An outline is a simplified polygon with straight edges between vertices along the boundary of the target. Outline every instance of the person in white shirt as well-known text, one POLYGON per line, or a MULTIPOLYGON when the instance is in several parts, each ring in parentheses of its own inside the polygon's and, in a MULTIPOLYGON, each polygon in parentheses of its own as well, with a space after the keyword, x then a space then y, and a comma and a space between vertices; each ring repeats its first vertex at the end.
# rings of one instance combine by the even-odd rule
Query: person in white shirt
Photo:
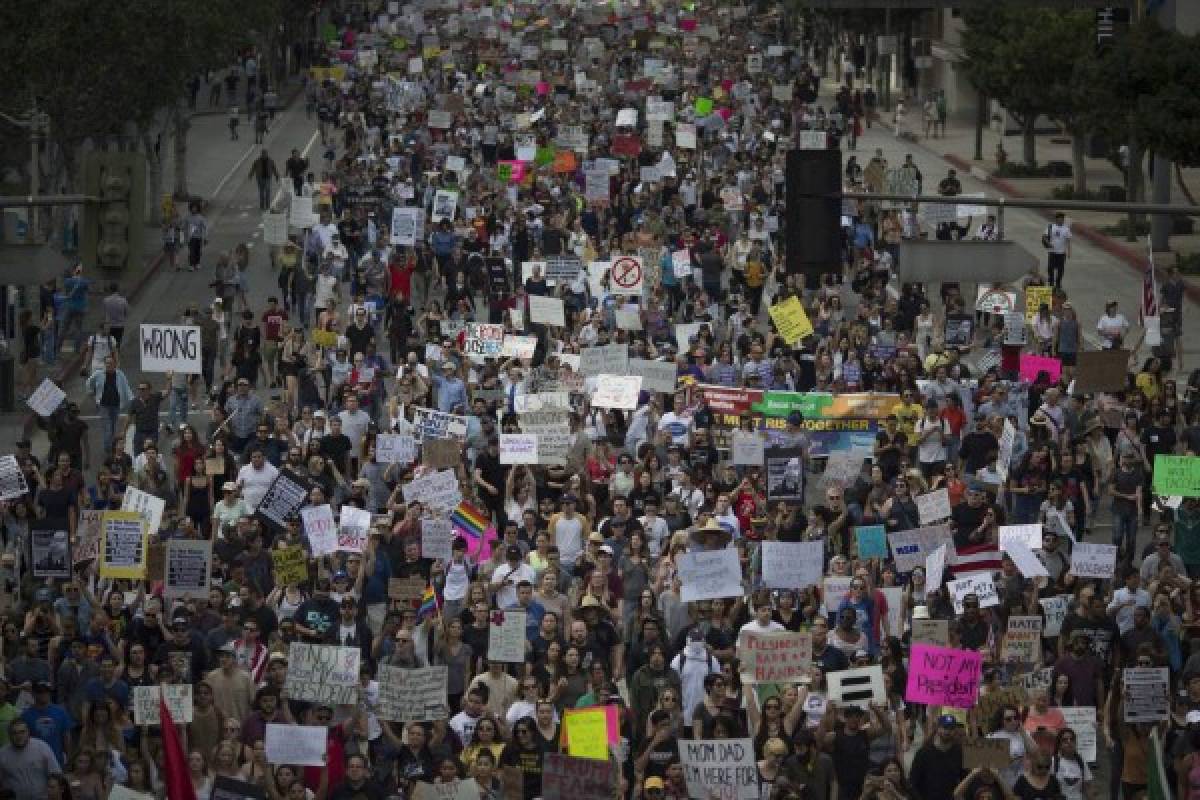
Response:
POLYGON ((644 515, 639 520, 645 533, 650 553, 653 558, 657 558, 663 553, 663 543, 670 538, 670 529, 667 521, 658 514, 658 498, 652 495, 646 497, 644 501, 644 515))
POLYGON ((517 585, 523 581, 527 581, 532 584, 537 578, 536 573, 531 565, 521 560, 522 556, 520 548, 514 545, 509 545, 505 551, 506 562, 495 569, 490 582, 491 586, 495 592, 497 606, 502 609, 515 605, 517 601, 517 585))
POLYGON ((351 452, 356 456, 362 452, 362 444, 371 423, 370 415, 360 408, 358 396, 349 392, 345 400, 345 408, 337 414, 342 424, 342 432, 349 438, 352 448, 351 452))
POLYGON ((949 436, 949 424, 938 416, 938 405, 936 401, 928 401, 926 405, 926 412, 916 426, 918 461, 923 475, 929 481, 934 474, 940 474, 946 462, 946 442, 949 436))
POLYGON ((1130 327, 1128 320, 1118 310, 1118 303, 1115 299, 1111 299, 1106 303, 1104 314, 1097 322, 1096 329, 1102 341, 1102 349, 1120 349, 1123 344, 1123 340, 1130 327))
POLYGON ((1140 588, 1140 574, 1136 568, 1130 567, 1125 576, 1124 586, 1115 591, 1112 600, 1107 607, 1108 617, 1113 618, 1122 636, 1134 627, 1134 609, 1138 606, 1149 610, 1152 606, 1150 595, 1145 589, 1140 588))
POLYGON ((780 623, 772 619, 772 609, 769 598, 769 592, 755 592, 754 600, 755 606, 753 618, 742 626, 739 632, 739 638, 742 633, 766 633, 784 631, 785 627, 780 623))
POLYGON ((1047 245, 1048 254, 1047 259, 1048 280, 1052 287, 1061 289, 1065 268, 1066 260, 1071 256, 1071 241, 1072 235, 1069 227, 1062 212, 1057 212, 1055 216, 1055 220, 1047 229, 1043 243, 1047 245))
POLYGON ((266 461, 262 450, 257 448, 252 451, 250 463, 245 465, 239 470, 237 482, 247 506, 253 511, 257 509, 268 489, 278 474, 278 469, 266 461))

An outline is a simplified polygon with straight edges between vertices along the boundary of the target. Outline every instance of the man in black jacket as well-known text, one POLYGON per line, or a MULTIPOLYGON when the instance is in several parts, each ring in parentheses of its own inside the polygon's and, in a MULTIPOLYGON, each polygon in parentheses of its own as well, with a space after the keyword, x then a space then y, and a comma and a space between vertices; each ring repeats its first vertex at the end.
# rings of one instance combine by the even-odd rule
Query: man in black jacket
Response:
POLYGON ((944 715, 938 718, 938 725, 933 737, 922 745, 914 757, 909 776, 909 781, 914 797, 920 800, 935 800, 952 797, 963 776, 963 752, 957 736, 957 719, 951 715, 944 715))

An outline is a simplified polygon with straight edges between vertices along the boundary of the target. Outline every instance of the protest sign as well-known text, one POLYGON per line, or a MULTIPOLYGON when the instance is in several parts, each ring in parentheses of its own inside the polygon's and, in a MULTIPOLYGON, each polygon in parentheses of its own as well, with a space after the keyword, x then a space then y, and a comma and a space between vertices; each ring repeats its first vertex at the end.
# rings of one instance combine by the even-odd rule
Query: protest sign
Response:
POLYGON ((336 551, 360 553, 365 552, 372 524, 372 515, 370 511, 343 504, 340 509, 338 523, 336 551))
POLYGON ((964 613, 963 600, 967 595, 972 594, 977 596, 981 609, 999 605, 998 594, 991 574, 986 572, 978 572, 969 574, 952 581, 948 585, 952 595, 956 614, 964 613))
POLYGON ((853 706, 869 711, 870 704, 875 703, 882 705, 886 703, 887 697, 884 685, 882 668, 878 664, 866 667, 827 672, 826 678, 828 686, 827 698, 836 701, 840 707, 853 706))
POLYGON ((501 353, 504 335, 504 326, 498 324, 468 323, 462 351, 469 356, 490 357, 498 357, 501 353))
POLYGON ((300 513, 304 532, 308 539, 313 557, 319 557, 337 551, 337 527, 333 519, 332 509, 329 503, 319 506, 303 508, 300 513))
POLYGON ((579 372, 586 376, 597 376, 604 374, 622 375, 628 372, 629 361, 627 345, 621 344, 582 348, 580 352, 579 372))
POLYGON ((792 295, 786 300, 771 307, 769 313, 771 319, 781 336, 788 345, 792 345, 801 339, 813 334, 814 329, 800 301, 796 296, 792 295))
POLYGON ((853 449, 832 451, 826 459, 824 472, 821 480, 825 486, 837 486, 845 488, 853 485, 862 471, 867 455, 864 451, 853 449))
POLYGON ((941 647, 924 643, 916 642, 912 644, 909 670, 905 696, 906 701, 934 705, 943 705, 955 708, 971 709, 976 703, 982 668, 982 656, 978 652, 941 647))
POLYGON ((1139 668, 1126 668, 1122 670, 1124 721, 1128 723, 1150 722, 1168 719, 1170 703, 1169 690, 1170 686, 1169 667, 1141 667, 1139 668))
POLYGON ((462 454, 462 446, 457 440, 435 439, 426 439, 421 446, 421 461, 423 465, 434 469, 455 468, 459 462, 462 454))
POLYGON ((30 396, 26 402, 29 407, 41 417, 50 417, 66 398, 65 392, 56 384, 47 377, 30 396))
POLYGON ((102 515, 101 524, 103 543, 99 572, 102 577, 142 580, 146 574, 146 548, 148 535, 145 528, 145 523, 140 514, 128 511, 107 511, 102 515))
POLYGON ((525 465, 538 463, 538 438, 536 434, 508 434, 500 433, 499 438, 499 460, 502 465, 525 465))
POLYGON ((1076 735, 1076 747, 1081 756, 1089 763, 1095 763, 1097 756, 1097 709, 1093 706, 1082 707, 1078 706, 1059 706, 1066 726, 1074 731, 1076 735))
POLYGON ((1032 550, 1042 550, 1042 526, 1039 521, 1028 525, 1000 525, 1000 549, 1004 550, 1014 542, 1032 550))
POLYGON ((165 501, 158 497, 130 486, 125 489, 121 510, 138 513, 146 524, 146 532, 151 535, 158 532, 165 509, 165 501))
MULTIPOLYGON (((544 274, 547 281, 560 282, 570 282, 577 279, 583 267, 581 260, 576 255, 552 255, 545 258, 544 274)), ((536 296, 530 294, 529 299, 531 303, 536 296)))
POLYGON ((1023 544, 1014 541, 1000 547, 1010 558, 1024 578, 1050 577, 1045 566, 1030 549, 1023 544))
POLYGON ((949 643, 949 621, 944 619, 918 619, 914 618, 911 623, 911 641, 928 643, 946 647, 949 643))
POLYGON ((1155 455, 1153 467, 1153 487, 1154 493, 1167 496, 1200 497, 1200 456, 1173 456, 1172 455, 1155 455))
POLYGON ((676 567, 682 583, 681 598, 684 603, 700 600, 742 596, 744 591, 739 560, 736 549, 727 548, 713 551, 697 551, 681 553, 678 557, 676 567))
POLYGON ((171 539, 166 542, 164 595, 169 599, 182 598, 206 598, 211 585, 212 542, 204 540, 171 539))
POLYGON ((592 707, 577 709, 567 709, 563 717, 563 727, 569 756, 608 761, 610 752, 610 745, 615 743, 610 728, 610 712, 605 708, 592 707))
POLYGON ((732 464, 737 465, 762 466, 765 458, 765 438, 757 432, 734 431, 731 436, 731 450, 732 464))
POLYGON ((1012 762, 1009 752, 1009 740, 1005 738, 972 738, 964 741, 962 745, 963 751, 963 768, 968 771, 978 768, 987 768, 998 772, 1010 766, 1012 762))
POLYGON ((680 760, 683 767, 689 798, 709 798, 716 797, 722 800, 760 800, 760 792, 757 766, 752 739, 741 739, 679 740, 680 760))
POLYGON ((537 336, 517 336, 506 334, 503 341, 501 356, 505 358, 532 359, 536 350, 537 342, 537 336))
POLYGON ((919 520, 922 525, 927 525, 950 518, 952 513, 947 488, 942 488, 916 496, 915 500, 918 510, 919 520))
POLYGON ((1000 661, 1037 664, 1041 660, 1042 618, 1037 616, 1009 616, 1007 627, 1000 652, 1000 661))
POLYGON ((277 549, 271 551, 274 569, 276 584, 280 586, 292 586, 302 583, 308 579, 307 557, 304 550, 299 544, 277 549))
POLYGON ((0 458, 0 499, 8 500, 20 497, 28 493, 28 485, 19 464, 14 455, 6 455, 0 458))
POLYGON ((610 759, 579 758, 559 753, 549 752, 544 755, 541 788, 541 800, 610 800, 613 795, 615 779, 613 763, 610 759))
POLYGON ((451 712, 446 703, 447 693, 447 666, 416 668, 405 668, 380 664, 378 677, 379 693, 378 719, 394 722, 425 722, 447 718, 451 712))
POLYGON ((671 361, 661 361, 631 358, 628 361, 628 368, 630 375, 636 375, 642 377, 641 388, 647 391, 670 393, 674 392, 677 384, 677 366, 671 361))
POLYGON ((537 295, 528 295, 529 307, 529 321, 533 323, 562 327, 566 325, 564 304, 562 299, 557 297, 545 297, 537 295))
POLYGON ((444 220, 453 220, 456 213, 458 198, 458 192, 454 191, 439 189, 435 193, 432 211, 430 218, 432 222, 436 224, 444 220))
POLYGON ((595 408, 606 408, 632 411, 636 409, 642 378, 638 375, 619 375, 603 374, 597 377, 595 390, 590 399, 591 406, 595 408))
POLYGON ((177 684, 163 685, 156 684, 133 687, 133 698, 134 724, 158 726, 160 719, 160 697, 165 700, 173 722, 177 724, 190 724, 193 720, 193 697, 191 684, 177 684))
POLYGON ((452 556, 452 544, 455 537, 451 521, 447 519, 421 519, 421 557, 429 559, 439 559, 445 562, 449 562, 452 556))
POLYGON ((428 584, 424 577, 419 575, 411 577, 393 577, 388 580, 388 598, 395 601, 402 607, 415 609, 419 608, 423 596, 428 584))
POLYGON ((951 540, 950 528, 944 524, 896 532, 888 534, 888 539, 897 570, 901 572, 910 572, 918 566, 925 566, 927 557, 940 545, 951 540))
POLYGON ((1051 383, 1057 383, 1062 373, 1062 365, 1060 359, 1053 357, 1022 353, 1019 360, 1019 374, 1021 379, 1033 383, 1038 379, 1040 373, 1046 373, 1051 383))
POLYGON ((1099 392, 1122 392, 1126 387, 1129 371, 1130 351, 1109 349, 1106 350, 1087 351, 1078 353, 1075 373, 1074 392, 1080 394, 1099 392))
POLYGON ((309 701, 314 703, 333 706, 357 703, 359 694, 359 671, 361 651, 357 646, 345 647, 292 642, 290 646, 286 683, 289 699, 309 701))
POLYGON ((107 800, 156 800, 156 795, 152 793, 145 793, 132 790, 118 783, 114 783, 111 787, 107 796, 107 800))
POLYGON ((1067 614, 1070 598, 1066 595, 1058 595, 1051 597, 1039 599, 1045 619, 1044 635, 1049 638, 1060 636, 1061 626, 1067 614))
POLYGON ((445 413, 433 409, 414 407, 413 429, 415 438, 423 444, 428 439, 453 439, 461 442, 465 441, 467 429, 467 417, 445 413))
POLYGON ((1026 321, 1032 323, 1042 305, 1046 306, 1049 311, 1053 306, 1053 286, 1026 286, 1025 291, 1025 313, 1026 321))
POLYGON ((76 539, 73 551, 73 566, 78 566, 99 557, 100 544, 102 537, 102 520, 104 511, 96 509, 84 509, 80 511, 76 528, 76 539))
POLYGON ((629 310, 618 308, 613 310, 615 323, 618 330, 635 331, 641 331, 643 328, 640 311, 635 309, 629 310))
POLYGON ((888 548, 884 525, 872 525, 870 526, 856 526, 854 530, 859 559, 881 558, 886 559, 888 552, 888 548))
POLYGON ((457 476, 452 469, 444 469, 437 472, 424 475, 403 485, 402 492, 406 503, 420 502, 435 510, 448 512, 454 509, 462 499, 457 476))
POLYGON ((525 639, 526 611, 498 610, 492 612, 490 617, 487 660, 508 663, 523 663, 525 659, 525 639))
POLYGON ((1003 344, 1007 346, 1024 346, 1026 342, 1026 324, 1024 315, 1019 312, 1005 312, 1003 318, 1003 344))
POLYGON ((935 591, 941 588, 944 578, 948 545, 944 542, 928 555, 925 562, 926 572, 926 591, 935 591))
POLYGON ((418 240, 422 238, 422 226, 423 209, 414 207, 396 206, 393 210, 391 232, 391 241, 392 245, 412 247, 418 240))
POLYGON ((172 372, 184 374, 200 374, 202 370, 201 347, 201 334, 199 326, 148 324, 141 324, 140 331, 141 368, 143 372, 172 372))
POLYGON ((69 532, 65 527, 60 528, 50 520, 35 521, 31 526, 30 537, 33 576, 37 578, 69 578, 72 564, 69 541, 69 532))
POLYGON ((1048 690, 1051 686, 1053 675, 1053 667, 1046 667, 1032 672, 1017 676, 1016 685, 1027 693, 1039 690, 1048 690))
POLYGON ((416 441, 412 436, 401 434, 377 434, 375 439, 376 459, 379 463, 408 465, 416 462, 416 441))
POLYGON ((766 484, 767 496, 773 502, 781 500, 789 504, 802 505, 805 480, 804 473, 805 450, 799 447, 764 447, 764 462, 767 478, 766 484))
POLYGON ((282 246, 287 242, 288 226, 287 214, 283 212, 266 212, 262 218, 264 243, 273 246, 282 246))
POLYGON ((1108 579, 1114 577, 1118 546, 1083 542, 1079 542, 1072 548, 1070 574, 1080 577, 1108 579))
POLYGON ((852 576, 825 576, 821 582, 823 611, 830 615, 834 615, 849 594, 849 588, 852 581, 852 576))
POLYGON ((422 781, 416 781, 412 792, 411 800, 480 800, 480 791, 479 784, 472 779, 433 783, 422 781))
POLYGON ((328 729, 324 726, 308 726, 268 723, 266 727, 265 740, 267 762, 274 765, 321 766, 325 764, 328 747, 328 729))
MULTIPOLYGON (((267 792, 265 788, 259 785, 222 775, 214 775, 211 795, 209 800, 267 800, 267 792)), ((109 800, 115 800, 110 796, 109 800)))
POLYGON ((737 647, 740 661, 742 681, 746 683, 795 683, 801 676, 809 674, 812 664, 812 646, 811 635, 807 633, 777 632, 756 632, 743 629, 738 636, 737 647))
POLYGON ((285 528, 289 520, 293 519, 302 506, 307 502, 309 486, 293 473, 281 469, 256 507, 256 515, 267 521, 275 528, 281 530, 285 528))
POLYGON ((824 562, 824 541, 804 542, 791 542, 763 541, 760 548, 763 584, 769 588, 787 588, 795 590, 820 584, 822 576, 822 566, 824 562))

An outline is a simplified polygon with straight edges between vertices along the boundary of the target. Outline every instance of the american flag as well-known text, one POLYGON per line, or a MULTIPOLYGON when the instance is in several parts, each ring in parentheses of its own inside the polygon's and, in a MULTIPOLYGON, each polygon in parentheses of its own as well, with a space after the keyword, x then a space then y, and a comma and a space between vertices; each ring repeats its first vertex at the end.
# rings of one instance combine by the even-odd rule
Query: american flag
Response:
POLYGON ((1159 316, 1153 257, 1153 250, 1148 237, 1148 260, 1144 273, 1142 299, 1140 313, 1140 322, 1144 325, 1146 319, 1159 316))
POLYGON ((949 562, 956 577, 976 572, 992 572, 1000 570, 1002 565, 1002 557, 998 544, 991 542, 981 544, 956 547, 954 552, 950 556, 949 562))

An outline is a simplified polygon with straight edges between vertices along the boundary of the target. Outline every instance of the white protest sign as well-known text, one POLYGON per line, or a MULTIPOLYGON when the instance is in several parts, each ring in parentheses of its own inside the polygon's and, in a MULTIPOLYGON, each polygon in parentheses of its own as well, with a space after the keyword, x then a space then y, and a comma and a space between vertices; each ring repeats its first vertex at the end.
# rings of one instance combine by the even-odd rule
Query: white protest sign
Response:
POLYGON ((679 555, 676 568, 682 583, 681 598, 685 603, 700 600, 742 596, 744 591, 737 551, 731 547, 714 551, 685 552, 679 555))
POLYGON ((799 589, 820 584, 824 559, 824 541, 802 542, 768 541, 762 541, 760 552, 763 584, 769 588, 799 589))
POLYGON ((263 237, 266 244, 274 246, 282 246, 287 242, 288 226, 287 214, 280 212, 268 212, 263 214, 263 237))
POLYGON ((679 753, 690 798, 718 798, 722 800, 758 800, 761 796, 753 740, 741 739, 679 740, 679 753))
POLYGON ((268 723, 266 727, 265 746, 267 762, 274 765, 321 766, 325 764, 328 747, 328 729, 324 726, 301 726, 297 725, 268 723))
POLYGON ((431 128, 438 129, 449 129, 453 123, 453 116, 451 112, 443 110, 430 110, 428 113, 427 125, 431 128))
POLYGON ((1069 605, 1069 597, 1064 594, 1051 597, 1039 599, 1045 619, 1044 635, 1049 638, 1058 637, 1061 632, 1061 627, 1067 613, 1069 605))
POLYGON ((337 548, 337 527, 333 519, 332 508, 328 503, 320 506, 302 508, 300 512, 304 532, 308 539, 313 557, 318 557, 335 552, 337 548))
POLYGON ((501 356, 505 358, 532 359, 536 350, 537 340, 536 336, 517 336, 506 334, 503 341, 501 352, 501 356))
POLYGON ((446 702, 448 668, 444 665, 420 668, 403 668, 384 664, 379 667, 378 683, 379 687, 379 706, 377 712, 379 719, 394 722, 427 722, 445 718, 451 714, 446 702))
POLYGON ((678 371, 675 363, 668 361, 659 361, 634 358, 630 358, 628 362, 628 370, 631 375, 636 375, 642 377, 641 388, 648 391, 671 393, 675 391, 678 371))
POLYGON ((1114 576, 1118 547, 1114 545, 1108 545, 1095 543, 1079 542, 1074 547, 1071 554, 1071 561, 1070 574, 1081 577, 1108 579, 1114 576))
POLYGON ((947 550, 947 544, 943 543, 927 556, 925 561, 926 575, 926 591, 931 592, 940 589, 944 581, 947 550))
POLYGON ((292 642, 289 651, 289 659, 285 686, 291 700, 302 700, 324 705, 337 706, 357 703, 359 695, 359 670, 362 650, 356 646, 345 647, 292 642))
POLYGON ((829 453, 821 480, 827 486, 839 486, 845 488, 853 485, 859 477, 868 454, 864 450, 852 449, 850 450, 839 450, 829 453))
POLYGON ((457 476, 453 469, 445 469, 437 472, 424 475, 403 485, 402 492, 406 503, 419 502, 439 511, 452 511, 462 499, 457 476))
POLYGON ((638 111, 633 108, 625 108, 619 110, 614 124, 618 127, 637 127, 638 111))
POLYGON ((28 485, 15 456, 11 455, 0 456, 0 499, 8 500, 20 497, 28 492, 28 485))
POLYGON ((164 593, 167 598, 206 598, 211 585, 212 542, 205 540, 171 539, 166 542, 165 561, 164 593))
POLYGON ((456 213, 458 198, 458 192, 447 190, 437 190, 434 199, 433 208, 430 217, 432 222, 439 223, 443 220, 453 220, 456 213))
POLYGON ((65 392, 52 381, 46 377, 26 402, 29 407, 41 417, 49 417, 61 404, 66 397, 65 392))
POLYGON ((141 370, 145 372, 173 372, 187 374, 200 374, 202 370, 200 327, 195 326, 149 324, 141 324, 140 331, 141 370))
POLYGON ((839 706, 853 706, 869 711, 870 704, 875 703, 882 704, 886 703, 887 697, 883 681, 882 667, 877 665, 867 667, 829 672, 826 677, 828 686, 828 699, 837 702, 839 706))
POLYGON ((1030 550, 1036 550, 1041 549, 1042 541, 1042 527, 1040 523, 1017 525, 1007 525, 999 527, 999 543, 1001 550, 1006 550, 1013 543, 1019 544, 1030 550))
POLYGON ((499 357, 502 351, 504 335, 504 326, 499 324, 475 323, 468 323, 463 348, 464 352, 469 356, 490 357, 499 357))
POLYGON ((888 540, 898 572, 910 572, 918 566, 925 566, 928 555, 943 543, 952 539, 949 526, 941 525, 920 528, 888 534, 888 540))
POLYGON ((963 598, 972 593, 978 597, 980 608, 985 608, 999 605, 998 595, 991 573, 982 572, 973 573, 952 581, 948 585, 952 594, 956 614, 964 614, 963 598))
POLYGON ((1165 720, 1169 717, 1170 699, 1169 693, 1170 683, 1169 668, 1143 667, 1122 669, 1124 721, 1128 723, 1139 723, 1165 720))
POLYGON ((368 542, 372 521, 372 515, 370 511, 343 504, 340 509, 337 536, 337 551, 361 553, 365 551, 368 542))
POLYGON ((562 299, 557 297, 546 297, 535 295, 529 295, 529 320, 533 323, 562 327, 566 325, 564 304, 562 299))
POLYGON ((487 660, 508 663, 522 663, 525 659, 526 631, 526 611, 503 610, 494 612, 490 615, 487 660))
MULTIPOLYGON (((1012 459, 1016 436, 1016 430, 1011 421, 1005 419, 1002 433, 999 442, 999 448, 997 462, 997 470, 1003 480, 1007 480, 1010 463, 1012 459)), ((1040 548, 1040 541, 1035 545, 1031 545, 1031 550, 1040 548)))
POLYGON ((190 724, 193 720, 193 697, 191 684, 181 684, 137 686, 133 688, 134 724, 159 726, 160 718, 160 695, 165 699, 172 721, 176 724, 190 724))
POLYGON ((591 405, 596 408, 606 408, 626 410, 636 410, 642 379, 639 375, 602 375, 598 376, 595 391, 591 398, 591 405))
POLYGON ((608 345, 588 347, 581 350, 579 372, 586 376, 609 374, 622 374, 627 372, 629 363, 628 348, 625 344, 608 345))
POLYGON ((765 440, 759 432, 739 431, 734 431, 731 436, 731 456, 733 465, 762 466, 765 460, 765 440))
POLYGON ((672 252, 672 268, 674 276, 679 279, 691 277, 693 273, 690 250, 686 249, 677 250, 672 252))
POLYGON ((422 238, 423 220, 423 209, 413 207, 397 206, 393 209, 390 235, 392 244, 399 246, 415 246, 416 242, 422 238))
POLYGON ((636 309, 631 310, 629 309, 614 309, 614 319, 618 330, 638 331, 643 330, 640 311, 636 309))
POLYGON ((1076 735, 1076 747, 1080 755, 1089 763, 1095 763, 1097 756, 1097 711, 1095 706, 1080 707, 1060 706, 1059 709, 1062 714, 1066 727, 1072 729, 1076 735))
POLYGON ((452 547, 455 534, 452 522, 448 519, 421 519, 421 557, 449 562, 452 556, 452 547))
POLYGON ((405 465, 415 462, 417 457, 415 440, 411 435, 401 434, 377 434, 375 440, 376 460, 380 463, 393 463, 405 465))
POLYGON ((1011 615, 1008 620, 999 658, 1002 662, 1014 661, 1025 664, 1038 664, 1041 660, 1042 620, 1040 616, 1025 616, 1011 615))
POLYGON ((414 436, 420 442, 427 438, 436 439, 452 439, 462 442, 466 440, 467 424, 467 417, 450 414, 433 409, 419 407, 415 407, 413 421, 412 420, 414 436))
POLYGON ((159 529, 165 510, 165 500, 131 486, 127 486, 124 495, 121 510, 137 512, 142 518, 146 524, 145 530, 147 534, 155 534, 159 529))
POLYGON ((696 126, 693 124, 684 124, 682 123, 675 126, 675 142, 677 147, 681 149, 696 149, 697 143, 697 137, 696 126))
POLYGON ((1018 542, 1011 542, 1006 546, 1002 546, 1002 550, 1009 556, 1023 577, 1030 579, 1041 577, 1050 577, 1045 565, 1038 558, 1035 553, 1022 543, 1018 542))
POLYGON ((1004 313, 1003 344, 1009 346, 1023 346, 1026 342, 1026 321, 1024 313, 1018 311, 1004 313))
POLYGON ((919 520, 922 525, 928 525, 949 518, 952 514, 947 488, 943 488, 920 495, 915 498, 919 516, 919 520))
POLYGON ((538 438, 536 434, 503 434, 499 434, 499 457, 501 465, 511 465, 538 464, 538 438))

